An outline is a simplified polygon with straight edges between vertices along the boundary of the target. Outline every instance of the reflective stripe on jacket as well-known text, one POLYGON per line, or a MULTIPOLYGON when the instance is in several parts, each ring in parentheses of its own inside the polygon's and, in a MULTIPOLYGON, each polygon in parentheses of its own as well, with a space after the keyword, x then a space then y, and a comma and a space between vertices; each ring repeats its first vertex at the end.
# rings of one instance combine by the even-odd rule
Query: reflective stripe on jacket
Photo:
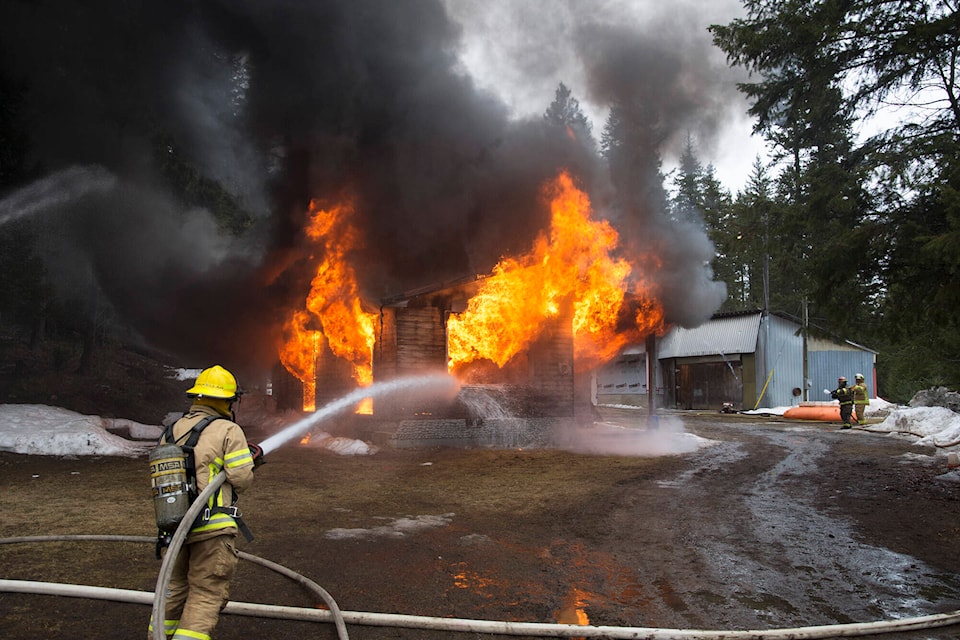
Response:
POLYGON ((853 392, 854 403, 860 405, 870 405, 869 396, 867 388, 864 383, 859 383, 850 388, 853 392))
MULTIPOLYGON (((212 416, 219 417, 204 428, 194 449, 194 456, 197 479, 197 492, 201 493, 215 476, 222 471, 226 471, 226 480, 208 501, 207 508, 233 506, 236 496, 251 486, 253 479, 253 459, 244 434, 239 425, 218 413, 214 408, 205 405, 194 404, 184 416, 174 424, 173 431, 175 440, 181 445, 186 441, 188 432, 203 419, 212 416)), ((229 513, 212 513, 210 519, 192 528, 187 540, 188 543, 223 533, 228 533, 227 529, 236 530, 237 524, 229 513)))
POLYGON ((839 387, 831 393, 832 397, 838 400, 841 406, 853 404, 853 397, 852 388, 848 387, 839 387))

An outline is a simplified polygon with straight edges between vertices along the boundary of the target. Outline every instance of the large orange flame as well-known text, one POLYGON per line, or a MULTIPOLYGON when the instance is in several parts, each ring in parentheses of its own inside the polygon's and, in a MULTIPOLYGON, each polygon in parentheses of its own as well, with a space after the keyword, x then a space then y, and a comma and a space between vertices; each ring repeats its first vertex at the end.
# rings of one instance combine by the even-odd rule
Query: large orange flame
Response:
POLYGON ((365 312, 362 308, 355 271, 347 260, 347 253, 358 246, 359 236, 350 219, 354 212, 353 206, 347 202, 328 209, 321 209, 315 201, 310 201, 310 219, 305 232, 317 247, 317 254, 322 256, 311 284, 311 289, 305 301, 305 309, 293 311, 284 324, 284 342, 280 348, 280 360, 287 369, 304 384, 304 410, 315 410, 316 372, 317 356, 325 346, 333 355, 353 364, 353 377, 361 387, 372 383, 372 356, 375 334, 376 314, 365 312))
POLYGON ((636 276, 630 278, 634 267, 624 258, 614 256, 619 244, 619 234, 606 220, 591 220, 591 206, 588 196, 576 187, 571 176, 564 171, 548 187, 552 217, 549 233, 539 235, 529 253, 519 258, 504 258, 494 269, 493 275, 483 281, 477 294, 469 300, 466 311, 448 320, 448 351, 450 368, 455 371, 461 366, 484 358, 501 367, 536 340, 546 319, 558 317, 565 303, 572 304, 575 366, 580 370, 589 369, 609 359, 625 346, 663 328, 663 310, 647 285, 636 276), (627 289, 631 289, 631 302, 637 309, 630 325, 624 330, 622 320, 627 289))

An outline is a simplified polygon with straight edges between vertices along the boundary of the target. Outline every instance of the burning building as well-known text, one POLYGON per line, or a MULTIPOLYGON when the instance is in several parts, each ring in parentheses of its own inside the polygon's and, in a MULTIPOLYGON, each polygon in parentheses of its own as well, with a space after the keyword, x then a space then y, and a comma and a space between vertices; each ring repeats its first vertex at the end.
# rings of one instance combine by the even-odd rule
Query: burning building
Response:
MULTIPOLYGON (((552 46, 530 46, 529 55, 570 55, 585 77, 577 91, 610 116, 602 154, 572 94, 522 116, 464 72, 464 32, 451 3, 282 3, 265 14, 260 3, 243 0, 192 7, 106 0, 89 12, 70 2, 4 3, 3 77, 13 78, 11 124, 25 146, 0 211, 0 226, 14 219, 36 237, 38 290, 50 286, 58 306, 88 320, 91 336, 99 318, 110 317, 119 334, 164 352, 188 368, 219 361, 249 379, 261 379, 278 358, 283 365, 271 377, 280 407, 310 410, 353 389, 416 369, 438 367, 464 379, 509 386, 522 414, 576 414, 581 374, 666 325, 697 326, 719 307, 725 292, 708 271, 715 252, 700 222, 670 216, 660 168, 662 154, 677 151, 691 131, 708 146, 736 89, 722 55, 710 55, 710 40, 695 44, 682 21, 608 20, 585 4, 568 24, 576 33, 540 24, 552 46), (482 278, 447 286, 468 273, 482 278), (425 294, 415 288, 441 282, 425 294)), ((526 59, 517 68, 555 70, 538 76, 550 91, 566 74, 526 59)))
MULTIPOLYGON (((477 389, 486 388, 492 393, 510 396, 508 413, 514 417, 573 417, 575 408, 573 320, 569 304, 553 318, 545 319, 535 338, 501 367, 488 361, 456 362, 451 349, 451 324, 455 327, 469 307, 469 302, 482 288, 486 278, 474 277, 464 281, 407 293, 385 301, 381 308, 378 337, 374 353, 374 372, 377 379, 450 370, 458 375, 464 385, 477 389)), ((411 411, 400 400, 389 403, 389 413, 403 415, 411 411)), ((482 420, 483 415, 467 415, 473 421, 482 420)))
MULTIPOLYGON (((449 371, 469 389, 483 388, 499 396, 502 416, 514 419, 543 418, 574 418, 591 407, 589 372, 632 342, 664 330, 664 313, 650 286, 635 274, 632 262, 620 254, 619 233, 606 221, 595 219, 589 199, 568 173, 561 173, 543 190, 551 212, 549 228, 539 234, 528 251, 519 256, 502 258, 490 274, 440 283, 385 298, 375 307, 361 302, 347 251, 355 234, 348 207, 312 208, 308 235, 325 248, 304 307, 289 314, 285 343, 280 351, 283 366, 301 382, 302 407, 308 411, 354 387, 405 376, 449 371)), ((399 420, 454 419, 477 425, 485 419, 464 397, 456 406, 436 407, 413 405, 405 398, 391 398, 371 407, 373 413, 399 420)), ((277 385, 278 392, 291 386, 277 385)))

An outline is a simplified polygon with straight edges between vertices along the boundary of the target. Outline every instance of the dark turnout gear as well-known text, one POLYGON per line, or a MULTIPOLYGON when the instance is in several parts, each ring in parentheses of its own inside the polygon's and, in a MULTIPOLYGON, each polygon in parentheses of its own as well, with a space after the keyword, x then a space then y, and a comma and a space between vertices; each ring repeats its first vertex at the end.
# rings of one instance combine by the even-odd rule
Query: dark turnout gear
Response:
POLYGON ((851 416, 853 412, 853 389, 847 386, 847 382, 845 377, 838 378, 838 387, 831 392, 831 398, 838 400, 840 407, 840 416, 843 424, 842 428, 847 429, 851 428, 851 416))
MULTIPOLYGON (((199 495, 219 473, 225 472, 226 480, 210 498, 191 528, 173 564, 163 623, 166 637, 172 640, 209 640, 218 621, 220 611, 229 598, 229 587, 238 559, 235 543, 237 530, 246 531, 236 505, 237 496, 252 485, 255 460, 242 429, 232 420, 231 404, 240 394, 233 375, 219 366, 203 371, 187 394, 195 399, 188 412, 168 429, 162 439, 186 447, 195 485, 190 494, 199 495)), ((155 621, 151 620, 150 639, 155 621)))

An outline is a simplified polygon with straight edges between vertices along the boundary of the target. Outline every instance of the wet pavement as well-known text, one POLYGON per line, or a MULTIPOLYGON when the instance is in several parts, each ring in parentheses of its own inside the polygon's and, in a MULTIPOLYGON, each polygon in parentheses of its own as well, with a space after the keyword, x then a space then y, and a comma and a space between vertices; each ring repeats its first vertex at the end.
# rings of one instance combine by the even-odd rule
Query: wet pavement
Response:
MULTIPOLYGON (((718 420, 712 416, 683 416, 684 429, 714 443, 687 457, 690 465, 671 476, 656 479, 657 493, 645 487, 638 494, 635 507, 619 515, 620 525, 632 520, 641 531, 636 542, 659 548, 662 555, 649 557, 638 570, 655 596, 647 599, 644 626, 679 628, 713 628, 736 629, 777 628, 901 619, 960 609, 960 582, 954 574, 907 554, 871 542, 869 534, 830 503, 845 492, 843 484, 831 489, 824 480, 822 463, 835 453, 836 446, 859 437, 861 446, 891 443, 886 437, 862 432, 840 432, 822 423, 778 422, 774 420, 718 420)), ((955 627, 899 637, 952 638, 960 634, 960 628, 955 627)), ((891 464, 887 451, 876 455, 878 463, 891 464)), ((610 421, 630 422, 629 415, 612 415, 610 421)), ((927 464, 930 458, 917 454, 915 464, 927 464)), ((911 465, 910 455, 893 464, 911 465)))

